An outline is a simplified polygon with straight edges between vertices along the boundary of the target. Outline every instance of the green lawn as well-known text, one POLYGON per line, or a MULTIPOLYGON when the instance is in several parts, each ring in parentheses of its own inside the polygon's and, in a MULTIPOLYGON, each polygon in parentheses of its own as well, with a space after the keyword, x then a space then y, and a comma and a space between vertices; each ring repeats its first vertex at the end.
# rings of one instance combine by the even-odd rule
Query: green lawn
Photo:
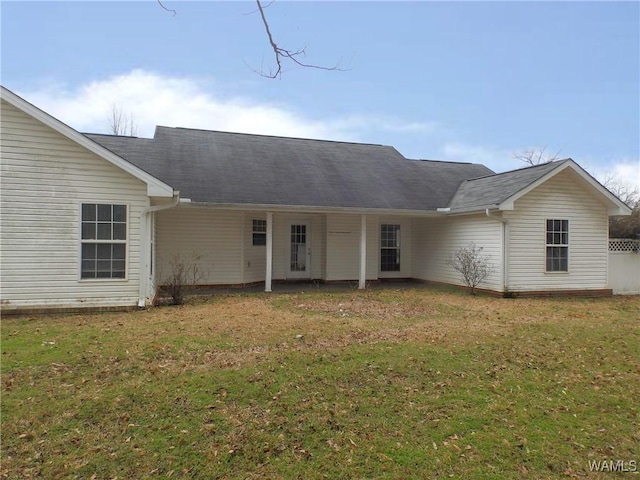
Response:
POLYGON ((614 478, 625 474, 590 472, 589 461, 622 461, 618 468, 640 468, 640 298, 570 299, 509 299, 478 297, 442 289, 418 289, 357 292, 233 295, 192 300, 188 305, 135 312, 11 318, 2 318, 2 479, 49 478, 242 478, 332 479, 399 478, 614 478))

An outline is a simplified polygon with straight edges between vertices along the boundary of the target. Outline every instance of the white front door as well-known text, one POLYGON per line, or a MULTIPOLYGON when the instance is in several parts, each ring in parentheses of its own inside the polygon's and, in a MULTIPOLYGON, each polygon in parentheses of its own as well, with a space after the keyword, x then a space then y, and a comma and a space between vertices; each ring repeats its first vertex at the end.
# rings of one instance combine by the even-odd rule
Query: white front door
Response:
POLYGON ((311 270, 310 228, 308 223, 291 223, 289 226, 289 245, 288 268, 288 278, 311 278, 311 270))

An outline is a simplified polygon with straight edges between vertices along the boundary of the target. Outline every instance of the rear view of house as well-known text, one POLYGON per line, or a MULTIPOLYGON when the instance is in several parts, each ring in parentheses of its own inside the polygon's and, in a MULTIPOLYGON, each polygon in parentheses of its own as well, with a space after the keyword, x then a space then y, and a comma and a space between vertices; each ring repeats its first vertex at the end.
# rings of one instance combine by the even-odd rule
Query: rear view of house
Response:
POLYGON ((406 159, 391 146, 276 137, 177 128, 157 127, 153 139, 78 133, 9 91, 2 88, 1 144, 2 162, 2 311, 33 309, 148 305, 177 258, 198 263, 201 285, 242 285, 260 282, 271 292, 274 282, 295 280, 354 281, 363 289, 369 281, 400 278, 455 284, 462 282, 448 262, 450 254, 474 241, 494 265, 493 273, 481 287, 500 293, 565 292, 608 293, 607 244, 609 215, 629 214, 631 210, 571 160, 497 174, 478 164, 406 159))

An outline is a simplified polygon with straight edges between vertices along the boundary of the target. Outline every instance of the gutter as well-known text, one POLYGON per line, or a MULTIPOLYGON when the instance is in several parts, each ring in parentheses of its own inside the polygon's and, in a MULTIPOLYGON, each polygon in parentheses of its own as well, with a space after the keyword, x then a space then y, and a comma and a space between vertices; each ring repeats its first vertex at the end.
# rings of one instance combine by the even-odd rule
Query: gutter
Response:
POLYGON ((486 207, 485 212, 486 216, 490 218, 494 219, 506 225, 508 223, 507 220, 506 220, 491 213, 490 209, 486 207))
POLYGON ((145 207, 140 214, 140 258, 139 295, 138 306, 142 308, 146 307, 147 290, 151 274, 150 255, 148 248, 151 245, 149 232, 150 228, 150 215, 158 211, 169 209, 177 206, 180 202, 179 191, 174 191, 171 203, 145 207))
POLYGON ((436 210, 438 214, 453 215, 460 215, 467 214, 480 213, 489 209, 493 210, 498 209, 502 210, 499 205, 495 204, 491 204, 487 205, 483 205, 454 209, 449 208, 451 207, 439 208, 436 210))
POLYGON ((181 199, 179 205, 190 208, 213 208, 223 210, 257 211, 266 212, 301 213, 344 214, 349 214, 360 215, 364 214, 387 215, 405 216, 422 217, 434 217, 439 214, 434 210, 397 209, 379 208, 341 207, 314 206, 294 205, 266 204, 259 204, 217 203, 213 203, 194 201, 187 199, 181 199))
POLYGON ((507 252, 508 242, 507 229, 508 225, 508 221, 503 218, 491 213, 490 209, 486 207, 485 213, 488 218, 498 221, 502 223, 502 257, 503 279, 503 294, 507 296, 508 290, 508 265, 507 261, 508 259, 507 252))

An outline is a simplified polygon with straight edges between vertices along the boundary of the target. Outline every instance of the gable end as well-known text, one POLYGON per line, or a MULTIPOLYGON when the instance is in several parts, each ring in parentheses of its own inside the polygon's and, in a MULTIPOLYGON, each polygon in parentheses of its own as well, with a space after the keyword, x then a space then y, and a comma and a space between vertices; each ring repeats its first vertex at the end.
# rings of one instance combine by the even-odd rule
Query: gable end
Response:
POLYGON ((631 210, 629 207, 595 179, 587 172, 571 159, 567 159, 557 167, 503 201, 498 206, 498 210, 513 210, 515 201, 516 201, 539 186, 566 169, 571 169, 577 174, 599 195, 601 200, 607 207, 607 211, 609 215, 631 215, 631 210))
POLYGON ((157 197, 173 197, 175 191, 172 187, 120 157, 67 125, 41 110, 4 87, 0 87, 0 98, 21 111, 46 125, 54 130, 136 178, 143 182, 147 185, 147 195, 157 197))

